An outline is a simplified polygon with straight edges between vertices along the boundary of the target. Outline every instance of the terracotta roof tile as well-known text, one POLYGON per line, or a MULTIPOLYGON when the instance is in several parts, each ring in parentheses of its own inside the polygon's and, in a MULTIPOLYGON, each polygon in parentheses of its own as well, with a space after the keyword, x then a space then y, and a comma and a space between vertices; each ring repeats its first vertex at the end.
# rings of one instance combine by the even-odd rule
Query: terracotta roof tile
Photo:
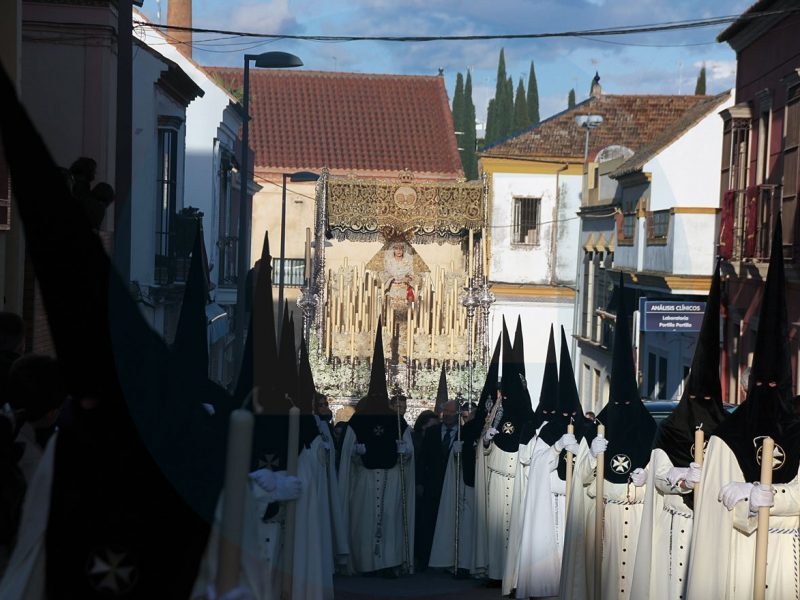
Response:
POLYGON ((489 157, 550 158, 583 160, 585 139, 585 130, 575 122, 575 116, 597 114, 603 116, 603 123, 591 131, 589 154, 591 160, 599 150, 611 145, 621 145, 636 152, 653 141, 692 108, 709 100, 708 96, 670 95, 604 95, 591 97, 573 108, 559 113, 537 125, 486 148, 481 155, 489 157))
POLYGON ((642 147, 610 174, 610 177, 614 178, 635 172, 643 168, 645 164, 707 116, 716 110, 731 97, 731 93, 727 91, 714 96, 707 96, 705 100, 697 103, 683 114, 680 118, 674 121, 649 143, 642 147))
MULTIPOLYGON (((251 69, 250 77, 251 144, 255 152, 256 168, 282 170, 317 170, 327 166, 332 172, 371 173, 395 173, 408 169, 416 174, 452 178, 463 177, 449 104, 443 78, 438 76, 404 76, 294 70, 251 69)), ((205 67, 207 71, 234 88, 242 88, 242 68, 205 67)))

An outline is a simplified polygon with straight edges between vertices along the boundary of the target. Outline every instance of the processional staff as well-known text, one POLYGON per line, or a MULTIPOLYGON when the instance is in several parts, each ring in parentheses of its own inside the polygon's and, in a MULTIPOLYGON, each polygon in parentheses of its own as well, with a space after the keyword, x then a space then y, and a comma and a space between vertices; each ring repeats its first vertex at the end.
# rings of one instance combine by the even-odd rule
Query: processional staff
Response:
MULTIPOLYGON (((573 453, 567 450, 566 457, 566 474, 565 481, 566 485, 565 502, 565 523, 567 518, 568 514, 572 477, 573 479, 573 453)), ((571 418, 570 423, 567 427, 567 434, 574 434, 574 426, 571 418)))
MULTIPOLYGON (((754 581, 753 600, 764 600, 766 587, 766 576, 770 506, 763 506, 758 508, 758 522, 757 526, 754 581)), ((765 437, 762 444, 760 485, 771 489, 772 479, 774 441, 771 437, 765 437)))
MULTIPOLYGON (((594 600, 601 600, 602 596, 602 587, 601 583, 602 567, 603 534, 604 516, 604 489, 605 452, 601 452, 597 456, 596 479, 595 517, 594 564, 594 600)), ((597 428, 597 437, 604 437, 605 429, 604 425, 599 424, 597 428)))
MULTIPOLYGON (((290 600, 292 596, 293 579, 292 581, 296 517, 296 504, 293 500, 286 504, 286 514, 284 534, 285 538, 283 546, 284 556, 284 565, 282 583, 282 600, 290 600)), ((299 430, 300 409, 293 405, 289 411, 289 426, 287 452, 287 475, 296 477, 298 464, 299 430)))

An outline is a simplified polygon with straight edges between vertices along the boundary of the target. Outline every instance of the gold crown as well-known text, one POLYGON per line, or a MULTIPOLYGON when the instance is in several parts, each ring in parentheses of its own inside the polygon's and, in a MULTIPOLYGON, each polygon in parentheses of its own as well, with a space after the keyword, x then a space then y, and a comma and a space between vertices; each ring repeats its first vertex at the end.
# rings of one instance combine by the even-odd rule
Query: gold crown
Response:
POLYGON ((385 225, 379 228, 381 233, 388 243, 401 242, 409 243, 414 234, 418 227, 413 227, 403 230, 398 230, 395 226, 389 225, 385 225))
POLYGON ((398 179, 400 183, 407 184, 411 184, 414 180, 414 176, 412 172, 408 169, 404 169, 400 174, 399 172, 398 179))

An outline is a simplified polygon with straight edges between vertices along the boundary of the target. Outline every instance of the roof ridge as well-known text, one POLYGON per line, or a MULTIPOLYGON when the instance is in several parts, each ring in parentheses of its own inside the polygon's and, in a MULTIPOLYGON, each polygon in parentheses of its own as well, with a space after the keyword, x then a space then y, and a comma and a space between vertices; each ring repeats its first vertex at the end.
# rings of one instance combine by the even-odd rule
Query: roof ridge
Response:
MULTIPOLYGON (((351 77, 356 78, 372 77, 381 78, 412 79, 424 79, 439 80, 443 76, 435 75, 411 74, 379 73, 367 73, 343 71, 332 71, 301 69, 250 69, 251 77, 257 74, 262 74, 288 76, 331 76, 345 78, 351 77)), ((244 67, 218 66, 208 65, 203 67, 204 69, 215 70, 224 70, 234 72, 242 72, 244 67)))

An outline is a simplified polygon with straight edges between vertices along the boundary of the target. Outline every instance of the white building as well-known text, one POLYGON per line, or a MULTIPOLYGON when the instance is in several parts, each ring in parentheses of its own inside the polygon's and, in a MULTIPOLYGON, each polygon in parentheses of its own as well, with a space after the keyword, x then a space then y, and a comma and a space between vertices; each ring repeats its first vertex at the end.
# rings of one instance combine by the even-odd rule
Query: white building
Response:
MULTIPOLYGON (((241 147, 238 135, 242 122, 242 109, 236 97, 200 66, 153 27, 139 26, 133 30, 142 50, 134 53, 133 201, 135 205, 132 238, 135 242, 131 254, 131 278, 152 324, 166 339, 171 340, 177 323, 189 250, 195 225, 191 215, 201 213, 212 301, 208 308, 211 374, 220 381, 228 384, 235 375, 231 372, 233 324, 237 295, 238 203, 239 196, 238 163, 241 147), (183 116, 173 99, 182 93, 175 82, 197 89, 183 116)), ((135 20, 146 22, 147 18, 135 11, 135 20)), ((249 195, 260 188, 250 181, 249 195)))
POLYGON ((599 411, 608 399, 613 331, 617 311, 619 273, 624 275, 627 307, 633 314, 632 322, 641 395, 653 399, 676 399, 681 395, 683 382, 691 363, 697 332, 676 330, 645 332, 639 312, 640 299, 667 303, 705 300, 717 251, 717 216, 719 201, 719 178, 714 167, 721 160, 722 140, 719 133, 717 112, 732 104, 731 95, 727 92, 716 96, 603 96, 601 100, 618 99, 617 110, 595 97, 586 102, 585 111, 605 118, 589 151, 588 188, 581 206, 581 252, 576 318, 578 356, 575 362, 584 409, 599 411), (633 120, 641 123, 636 133, 626 134, 633 120))

